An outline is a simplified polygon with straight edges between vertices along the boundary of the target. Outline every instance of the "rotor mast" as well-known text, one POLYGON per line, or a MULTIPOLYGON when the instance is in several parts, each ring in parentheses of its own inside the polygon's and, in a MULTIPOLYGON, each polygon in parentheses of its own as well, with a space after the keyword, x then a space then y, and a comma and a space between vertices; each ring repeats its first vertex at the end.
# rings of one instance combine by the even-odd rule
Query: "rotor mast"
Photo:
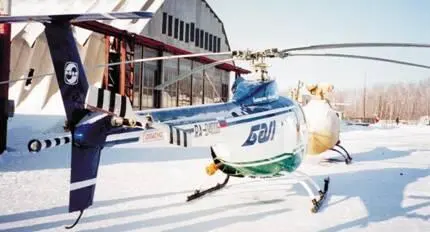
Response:
POLYGON ((271 66, 264 60, 267 58, 273 58, 277 57, 282 58, 286 57, 287 53, 283 53, 278 51, 278 49, 266 49, 268 50, 254 52, 249 50, 243 51, 234 51, 232 54, 235 59, 250 61, 256 76, 257 76, 260 81, 266 81, 271 79, 269 75, 268 74, 268 68, 271 66))

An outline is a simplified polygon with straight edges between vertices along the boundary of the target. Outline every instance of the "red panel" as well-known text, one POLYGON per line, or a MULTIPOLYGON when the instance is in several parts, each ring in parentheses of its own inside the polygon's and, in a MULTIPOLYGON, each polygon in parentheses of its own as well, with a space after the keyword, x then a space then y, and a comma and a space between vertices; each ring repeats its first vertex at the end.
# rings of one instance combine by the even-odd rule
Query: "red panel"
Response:
MULTIPOLYGON (((125 96, 126 88, 126 70, 125 63, 121 63, 120 66, 120 73, 119 90, 119 94, 123 96, 125 96)), ((126 42, 123 38, 120 42, 120 60, 121 62, 125 62, 126 60, 126 42)))
MULTIPOLYGON (((132 33, 126 32, 128 31, 118 29, 109 25, 105 24, 95 21, 89 21, 85 22, 77 22, 72 24, 95 32, 107 35, 118 37, 125 36, 134 37, 136 42, 152 48, 159 49, 178 55, 193 54, 192 52, 181 49, 150 38, 132 33)), ((251 71, 226 63, 215 66, 222 69, 227 71, 231 71, 243 74, 247 74, 251 71)), ((206 57, 189 58, 206 64, 215 62, 217 61, 206 57)))
MULTIPOLYGON (((109 63, 110 45, 110 38, 109 36, 105 36, 105 63, 109 63)), ((108 86, 109 71, 109 67, 107 66, 106 66, 104 71, 103 84, 103 88, 108 89, 109 89, 108 86)))

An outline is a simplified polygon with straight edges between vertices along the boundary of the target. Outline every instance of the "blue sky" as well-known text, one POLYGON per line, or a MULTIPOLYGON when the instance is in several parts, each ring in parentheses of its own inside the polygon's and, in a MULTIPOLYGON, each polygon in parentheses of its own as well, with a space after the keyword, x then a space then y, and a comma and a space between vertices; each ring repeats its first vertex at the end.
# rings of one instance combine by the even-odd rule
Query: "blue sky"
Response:
MULTIPOLYGON (((397 42, 430 43, 430 1, 426 0, 264 0, 208 0, 208 2, 224 23, 229 40, 232 49, 263 49, 275 47, 284 48, 325 43, 366 42, 397 42)), ((295 85, 299 79, 308 83, 321 81, 333 83, 337 89, 362 87, 366 75, 366 84, 371 85, 381 83, 390 83, 416 81, 430 77, 430 70, 373 61, 323 57, 292 57, 287 60, 276 60, 270 61, 271 67, 268 72, 277 78, 280 84, 280 89, 295 85)), ((389 58, 430 65, 430 48, 357 48, 353 49, 320 50, 315 52, 329 52, 348 53, 389 58)), ((241 66, 248 67, 246 63, 238 62, 241 66)))

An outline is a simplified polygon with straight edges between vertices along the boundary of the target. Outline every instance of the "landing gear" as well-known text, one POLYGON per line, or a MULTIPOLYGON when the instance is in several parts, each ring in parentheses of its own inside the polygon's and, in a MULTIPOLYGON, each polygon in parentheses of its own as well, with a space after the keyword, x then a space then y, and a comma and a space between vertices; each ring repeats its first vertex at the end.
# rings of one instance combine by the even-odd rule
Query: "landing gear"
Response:
POLYGON ((325 201, 328 189, 329 181, 330 181, 329 177, 328 177, 324 179, 324 191, 319 190, 319 198, 318 200, 314 199, 312 200, 313 208, 312 207, 311 212, 316 213, 320 208, 323 202, 325 201))
POLYGON ((225 187, 229 180, 230 175, 227 175, 227 176, 223 183, 217 183, 217 185, 213 187, 206 189, 202 191, 198 189, 199 190, 195 190, 193 194, 188 196, 187 197, 187 202, 201 197, 211 192, 213 192, 221 189, 224 187, 225 187))
MULTIPOLYGON (((330 180, 329 177, 324 179, 324 186, 323 190, 306 174, 297 170, 292 173, 293 177, 294 175, 294 180, 298 182, 305 189, 309 196, 311 200, 312 204, 311 212, 315 213, 318 212, 325 200, 327 195, 330 180)), ((203 190, 195 190, 195 192, 187 197, 187 202, 191 201, 198 198, 202 197, 207 194, 221 189, 226 186, 229 180, 230 176, 228 174, 223 183, 219 183, 213 187, 203 190)))
POLYGON ((343 150, 344 153, 335 148, 331 148, 330 150, 334 151, 340 154, 344 159, 345 160, 341 160, 336 158, 330 158, 323 160, 326 162, 332 163, 337 162, 345 162, 347 165, 351 163, 352 162, 352 158, 348 152, 344 147, 340 145, 340 141, 338 141, 335 146, 336 147, 338 147, 343 150))
POLYGON ((311 200, 313 207, 311 208, 311 212, 314 213, 318 212, 326 198, 326 197, 328 190, 330 179, 329 177, 325 178, 324 181, 324 187, 322 191, 317 184, 306 174, 297 170, 293 173, 297 178, 298 183, 302 185, 307 192, 311 200), (310 186, 309 185, 305 180, 309 181, 310 183, 314 188, 313 192, 310 186), (315 191, 319 193, 317 197, 314 193, 314 192, 315 191))

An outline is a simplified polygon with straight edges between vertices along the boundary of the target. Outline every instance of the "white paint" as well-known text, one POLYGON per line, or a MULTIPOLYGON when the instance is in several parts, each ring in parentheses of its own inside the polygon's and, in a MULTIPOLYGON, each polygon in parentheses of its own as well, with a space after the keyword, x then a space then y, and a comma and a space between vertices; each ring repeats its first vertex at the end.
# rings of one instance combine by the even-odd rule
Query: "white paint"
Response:
POLYGON ((95 185, 97 180, 97 178, 92 178, 94 179, 90 179, 83 181, 71 183, 70 187, 70 191, 71 191, 87 187, 93 185, 95 185))
POLYGON ((64 80, 67 85, 74 85, 78 84, 79 76, 79 71, 78 64, 75 62, 66 62, 64 70, 64 80))

